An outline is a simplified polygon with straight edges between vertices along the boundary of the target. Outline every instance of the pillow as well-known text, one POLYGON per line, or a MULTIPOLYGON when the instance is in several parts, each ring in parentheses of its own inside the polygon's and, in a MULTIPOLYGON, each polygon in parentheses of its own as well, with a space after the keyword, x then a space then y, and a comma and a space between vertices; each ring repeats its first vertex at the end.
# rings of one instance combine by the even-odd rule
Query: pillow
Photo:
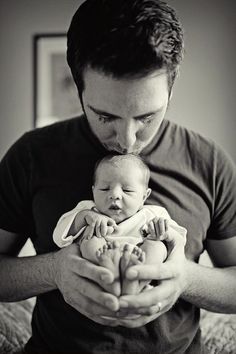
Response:
MULTIPOLYGON (((31 316, 33 307, 35 302, 35 298, 13 303, 0 303, 0 354, 13 354, 21 351, 31 334, 31 316)), ((201 325, 203 342, 204 342, 210 354, 236 354, 236 315, 231 315, 212 313, 201 309, 201 325)))
POLYGON ((31 334, 31 319, 32 311, 35 300, 34 298, 26 300, 12 303, 0 303, 0 353, 5 354, 18 352, 22 349, 29 338, 31 334))
POLYGON ((201 309, 201 319, 200 326, 201 326, 203 342, 204 342, 210 354, 236 354, 236 315, 216 313, 209 312, 201 309))

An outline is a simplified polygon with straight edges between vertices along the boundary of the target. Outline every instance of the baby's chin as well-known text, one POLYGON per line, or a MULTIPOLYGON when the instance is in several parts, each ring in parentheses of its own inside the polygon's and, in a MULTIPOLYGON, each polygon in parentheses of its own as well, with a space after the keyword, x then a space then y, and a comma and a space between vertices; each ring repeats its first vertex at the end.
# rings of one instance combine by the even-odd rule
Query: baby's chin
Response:
POLYGON ((118 224, 125 220, 126 218, 127 220, 127 216, 123 215, 123 213, 121 212, 117 212, 116 210, 116 212, 109 210, 109 212, 105 214, 108 216, 112 218, 116 223, 117 224, 118 224))

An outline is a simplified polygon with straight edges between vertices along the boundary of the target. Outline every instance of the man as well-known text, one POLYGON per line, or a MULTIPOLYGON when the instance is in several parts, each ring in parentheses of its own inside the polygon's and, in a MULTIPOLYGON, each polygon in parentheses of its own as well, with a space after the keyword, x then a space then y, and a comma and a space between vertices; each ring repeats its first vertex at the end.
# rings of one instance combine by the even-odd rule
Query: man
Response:
POLYGON ((68 59, 84 111, 84 116, 27 133, 14 144, 2 161, 0 167, 0 276, 1 280, 0 301, 15 301, 38 295, 32 321, 33 335, 26 347, 26 353, 199 353, 203 352, 199 327, 199 306, 214 311, 227 313, 236 312, 235 290, 236 286, 236 170, 230 159, 213 143, 190 131, 164 120, 183 51, 182 29, 174 11, 163 2, 155 0, 87 0, 74 16, 68 34, 68 59), (71 209, 81 200, 90 199, 93 169, 97 160, 111 152, 140 154, 151 170, 150 186, 153 191, 147 203, 165 206, 171 216, 188 230, 187 243, 185 250, 182 242, 170 241, 169 257, 160 269, 149 265, 135 266, 127 271, 126 278, 153 280, 154 287, 135 296, 123 296, 119 298, 103 291, 103 284, 113 281, 111 273, 107 269, 94 265, 79 257, 78 247, 74 244, 59 251, 52 240, 52 233, 57 221, 62 214, 71 209), (17 259, 16 255, 29 236, 32 240, 38 256, 17 259), (196 264, 203 249, 207 249, 215 265, 212 269, 196 264), (140 315, 134 319, 125 317, 131 314, 140 315))

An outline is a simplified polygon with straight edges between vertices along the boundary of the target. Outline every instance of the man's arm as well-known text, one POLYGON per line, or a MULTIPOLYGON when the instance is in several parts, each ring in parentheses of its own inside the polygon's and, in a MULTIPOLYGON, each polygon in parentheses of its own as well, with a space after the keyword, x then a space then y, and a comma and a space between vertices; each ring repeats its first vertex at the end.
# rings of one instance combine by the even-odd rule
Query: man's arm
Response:
POLYGON ((79 255, 79 249, 77 245, 73 244, 57 252, 37 256, 16 258, 18 253, 25 241, 19 235, 2 230, 0 230, 0 301, 8 302, 21 300, 53 290, 59 289, 66 302, 83 314, 93 320, 99 323, 109 325, 116 325, 114 321, 102 319, 101 315, 114 317, 114 311, 118 310, 118 301, 116 297, 103 291, 101 287, 104 281, 109 282, 113 281, 112 274, 105 268, 97 266, 83 259, 79 255))
POLYGON ((54 279, 54 253, 35 257, 16 257, 26 240, 27 239, 14 233, 8 232, 4 230, 0 230, 0 278, 1 282, 0 293, 0 301, 16 301, 21 300, 55 289, 56 285, 54 279))
POLYGON ((187 262, 188 271, 187 274, 187 286, 182 295, 184 299, 200 307, 213 312, 232 313, 236 313, 236 299, 235 295, 236 287, 236 236, 231 238, 223 240, 207 240, 207 244, 206 248, 215 267, 213 268, 202 266, 191 262, 187 262))
POLYGON ((123 321, 123 325, 130 327, 137 327, 149 322, 167 311, 173 306, 179 297, 181 297, 199 307, 204 308, 210 311, 226 313, 236 313, 236 299, 235 295, 236 285, 236 237, 221 241, 209 240, 207 249, 213 261, 217 267, 211 268, 200 265, 186 259, 184 252, 184 246, 180 237, 172 239, 172 250, 166 262, 158 268, 152 265, 139 265, 131 267, 127 270, 126 275, 128 279, 135 279, 146 280, 155 279, 160 280, 160 285, 150 290, 145 291, 137 295, 126 295, 120 297, 120 305, 123 313, 138 313, 143 315, 133 323, 123 321))

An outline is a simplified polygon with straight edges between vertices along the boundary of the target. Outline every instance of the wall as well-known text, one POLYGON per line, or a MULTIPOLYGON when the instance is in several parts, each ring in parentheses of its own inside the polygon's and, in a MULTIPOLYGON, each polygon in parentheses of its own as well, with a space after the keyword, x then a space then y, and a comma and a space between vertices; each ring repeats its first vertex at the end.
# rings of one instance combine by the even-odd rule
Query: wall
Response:
POLYGON ((71 0, 19 0, 0 0, 0 7, 0 101, 0 158, 11 144, 25 131, 32 129, 33 125, 33 35, 39 33, 58 33, 66 32, 73 14, 81 1, 71 0))
POLYGON ((227 0, 223 1, 219 0, 187 0, 171 0, 168 2, 175 7, 184 25, 185 33, 185 58, 181 68, 180 77, 176 84, 171 106, 168 114, 170 118, 213 139, 227 150, 236 162, 236 144, 235 140, 236 124, 235 114, 236 110, 235 91, 236 82, 235 65, 236 21, 236 4, 234 0, 227 0))
MULTIPOLYGON (((236 77, 234 69, 235 23, 236 6, 234 0, 197 0, 170 0, 169 3, 173 5, 178 11, 185 28, 186 53, 180 77, 176 84, 173 97, 168 114, 169 118, 200 132, 214 139, 228 151, 236 162, 236 153, 234 136, 236 129, 235 111, 236 107, 234 90, 236 77)), ((33 125, 33 109, 32 38, 33 34, 43 32, 62 32, 66 31, 73 13, 81 1, 71 0, 1 0, 0 5, 0 132, 0 158, 4 154, 8 147, 24 132, 31 129, 33 125)))

